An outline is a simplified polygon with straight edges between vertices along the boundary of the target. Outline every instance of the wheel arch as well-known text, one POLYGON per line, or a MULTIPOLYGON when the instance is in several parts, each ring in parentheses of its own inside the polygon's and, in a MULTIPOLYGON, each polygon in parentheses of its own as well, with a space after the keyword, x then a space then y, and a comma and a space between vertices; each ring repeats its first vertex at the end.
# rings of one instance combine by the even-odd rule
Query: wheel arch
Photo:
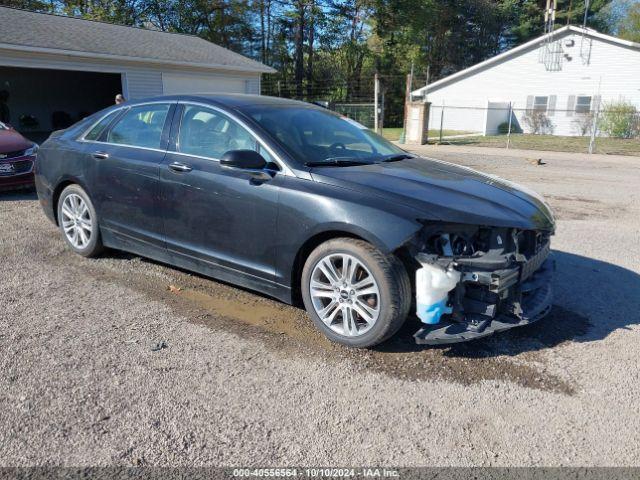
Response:
POLYGON ((405 241, 394 245, 387 244, 381 239, 370 233, 353 225, 336 225, 313 234, 301 245, 296 254, 291 271, 291 301, 294 306, 303 306, 301 287, 302 273, 305 262, 313 250, 323 243, 336 238, 349 238, 366 241, 385 254, 392 253, 397 256, 404 265, 408 272, 410 267, 408 262, 409 258, 405 241))

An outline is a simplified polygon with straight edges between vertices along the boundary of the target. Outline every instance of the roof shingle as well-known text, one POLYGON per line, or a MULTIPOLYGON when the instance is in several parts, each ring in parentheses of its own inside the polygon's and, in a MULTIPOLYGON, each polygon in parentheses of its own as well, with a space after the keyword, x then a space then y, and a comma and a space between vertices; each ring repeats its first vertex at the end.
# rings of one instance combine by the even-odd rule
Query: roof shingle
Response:
POLYGON ((0 7, 0 23, 2 27, 2 37, 0 43, 26 47, 70 51, 88 55, 94 54, 102 56, 128 57, 132 60, 150 60, 156 62, 191 64, 201 67, 222 68, 230 70, 261 72, 274 72, 270 67, 195 36, 182 34, 178 34, 125 26, 58 15, 38 13, 5 7, 0 7))

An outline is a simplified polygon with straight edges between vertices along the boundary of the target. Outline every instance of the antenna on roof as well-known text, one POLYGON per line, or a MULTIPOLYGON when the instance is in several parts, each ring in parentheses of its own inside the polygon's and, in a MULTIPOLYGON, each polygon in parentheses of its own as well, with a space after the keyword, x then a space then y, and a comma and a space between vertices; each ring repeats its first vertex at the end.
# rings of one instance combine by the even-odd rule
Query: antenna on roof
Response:
POLYGON ((539 61, 544 64, 547 71, 556 71, 561 70, 562 52, 562 48, 559 42, 554 41, 554 37, 553 33, 555 28, 555 21, 557 6, 557 0, 546 0, 546 7, 544 15, 544 38, 543 45, 540 51, 540 57, 539 61))
POLYGON ((590 0, 585 0, 585 7, 583 23, 583 28, 586 29, 587 27, 588 13, 590 4, 590 0))
POLYGON ((585 0, 585 8, 582 28, 582 32, 580 46, 580 54, 583 64, 588 65, 590 61, 591 45, 591 38, 586 39, 587 26, 588 14, 590 4, 590 0, 585 0))
POLYGON ((555 24, 555 18, 557 6, 557 0, 546 0, 546 6, 544 18, 545 24, 544 33, 547 34, 553 32, 555 24))

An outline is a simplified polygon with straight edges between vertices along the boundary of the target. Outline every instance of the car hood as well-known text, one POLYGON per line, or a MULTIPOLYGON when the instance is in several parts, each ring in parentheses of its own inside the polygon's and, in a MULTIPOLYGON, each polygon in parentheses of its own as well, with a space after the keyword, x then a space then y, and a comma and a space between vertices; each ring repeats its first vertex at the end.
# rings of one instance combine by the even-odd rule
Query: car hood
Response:
POLYGON ((529 229, 555 230, 555 222, 551 210, 539 195, 511 182, 464 167, 437 160, 424 158, 411 158, 400 161, 359 166, 337 167, 318 167, 311 170, 312 178, 317 181, 374 195, 412 208, 420 212, 421 219, 456 223, 529 229))
POLYGON ((0 154, 3 153, 15 152, 29 148, 34 144, 25 138, 19 133, 17 131, 10 129, 12 130, 0 130, 0 154))

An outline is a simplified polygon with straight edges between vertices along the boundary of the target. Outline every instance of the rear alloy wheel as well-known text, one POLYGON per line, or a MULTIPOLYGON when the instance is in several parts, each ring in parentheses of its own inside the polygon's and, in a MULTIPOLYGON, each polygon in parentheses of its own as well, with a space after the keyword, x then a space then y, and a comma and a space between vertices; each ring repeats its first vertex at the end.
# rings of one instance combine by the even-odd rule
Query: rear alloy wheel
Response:
POLYGON ((91 201, 85 191, 79 185, 70 185, 64 189, 60 196, 58 203, 58 222, 64 238, 67 243, 75 252, 87 257, 91 257, 100 253, 103 249, 97 222, 97 216, 91 201))
POLYGON ((393 335, 404 322, 410 307, 410 284, 405 268, 395 256, 383 254, 365 241, 346 238, 341 238, 328 241, 312 252, 305 265, 302 276, 303 288, 303 298, 307 309, 314 322, 323 333, 333 341, 356 347, 368 347, 378 344, 393 335))

